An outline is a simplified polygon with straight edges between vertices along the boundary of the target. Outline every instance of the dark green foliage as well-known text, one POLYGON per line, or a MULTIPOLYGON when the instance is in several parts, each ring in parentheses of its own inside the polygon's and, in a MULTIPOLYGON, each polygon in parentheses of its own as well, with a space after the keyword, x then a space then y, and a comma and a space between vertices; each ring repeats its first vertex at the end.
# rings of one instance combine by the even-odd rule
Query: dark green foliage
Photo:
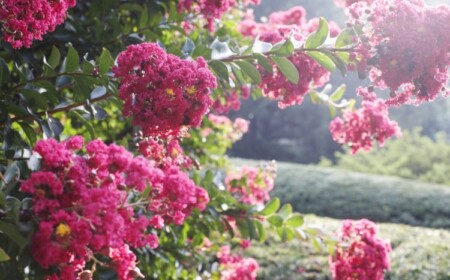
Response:
MULTIPOLYGON (((444 133, 440 133, 435 136, 435 140, 425 136, 421 136, 419 128, 411 132, 404 132, 401 138, 388 141, 384 147, 380 148, 374 148, 368 152, 359 152, 353 156, 348 149, 345 153, 336 152, 336 167, 342 169, 355 171, 364 173, 385 175, 402 177, 402 178, 418 180, 426 182, 450 185, 450 178, 448 175, 450 172, 450 144, 448 143, 444 133)), ((328 161, 324 160, 320 163, 325 166, 330 164, 328 161)))
MULTIPOLYGON (((391 270, 386 275, 385 280, 443 280, 450 279, 450 232, 444 230, 428 229, 403 225, 385 224, 379 224, 379 234, 384 239, 390 240, 393 250, 391 254, 391 270)), ((247 251, 248 255, 257 258, 261 267, 258 279, 288 279, 292 280, 299 279, 332 280, 328 264, 328 252, 318 251, 308 242, 293 241, 281 244, 272 239, 268 239, 264 244, 255 244, 247 251)), ((306 226, 317 226, 330 234, 338 229, 341 221, 327 218, 321 218, 307 214, 305 221, 306 226)))
MULTIPOLYGON (((427 227, 450 228, 450 189, 446 186, 422 183, 391 177, 368 175, 353 172, 334 170, 333 169, 284 163, 279 163, 275 187, 271 194, 280 198, 282 202, 292 204, 295 210, 304 213, 313 213, 319 215, 337 218, 346 218, 357 219, 366 218, 378 222, 386 222, 401 223, 427 227)), ((253 161, 236 160, 236 163, 251 165, 253 161)))

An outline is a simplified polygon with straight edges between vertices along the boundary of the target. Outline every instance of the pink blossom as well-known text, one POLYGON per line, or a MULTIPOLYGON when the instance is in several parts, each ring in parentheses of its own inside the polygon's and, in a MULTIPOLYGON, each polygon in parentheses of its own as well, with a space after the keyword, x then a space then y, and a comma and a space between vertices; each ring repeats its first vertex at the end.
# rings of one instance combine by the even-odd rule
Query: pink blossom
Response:
POLYGON ((230 172, 225 179, 225 183, 228 191, 230 192, 238 198, 240 202, 252 205, 257 204, 261 204, 270 199, 269 192, 273 189, 275 173, 271 166, 270 166, 265 169, 258 169, 253 167, 243 166, 239 172, 230 172))
POLYGON ((13 48, 18 49, 24 47, 29 48, 34 40, 42 40, 42 36, 54 30, 56 26, 64 22, 69 8, 75 6, 76 0, 61 0, 57 1, 47 0, 3 0, 0 4, 0 21, 2 24, 1 29, 4 41, 9 42, 13 48))
POLYGON ((158 136, 163 137, 178 136, 184 126, 198 126, 203 116, 212 104, 210 90, 216 88, 216 80, 213 74, 209 71, 206 61, 200 57, 197 61, 183 60, 173 54, 168 54, 155 43, 145 43, 137 45, 132 45, 120 54, 117 60, 117 66, 113 69, 115 76, 121 79, 119 91, 119 96, 125 103, 123 109, 124 115, 132 117, 133 125, 141 126, 144 136, 158 136))
POLYGON ((251 280, 256 279, 259 266, 257 262, 252 258, 244 258, 240 256, 234 255, 231 254, 231 250, 229 246, 222 246, 220 250, 217 255, 220 265, 221 280, 251 280))
POLYGON ((400 129, 397 123, 389 119, 387 106, 383 100, 378 99, 370 101, 363 101, 361 108, 355 111, 350 110, 346 110, 343 115, 343 118, 337 117, 330 124, 330 130, 334 140, 341 144, 347 144, 352 148, 352 152, 355 153, 361 148, 365 150, 371 150, 373 140, 377 140, 381 146, 385 140, 395 135, 400 136, 400 129))
POLYGON ((383 280, 385 271, 389 270, 390 264, 389 254, 391 251, 390 243, 381 239, 377 235, 376 225, 368 220, 364 219, 359 221, 344 220, 342 224, 339 233, 341 242, 337 244, 336 250, 334 255, 330 257, 330 266, 333 275, 333 279, 340 280, 356 279, 361 280, 383 280))

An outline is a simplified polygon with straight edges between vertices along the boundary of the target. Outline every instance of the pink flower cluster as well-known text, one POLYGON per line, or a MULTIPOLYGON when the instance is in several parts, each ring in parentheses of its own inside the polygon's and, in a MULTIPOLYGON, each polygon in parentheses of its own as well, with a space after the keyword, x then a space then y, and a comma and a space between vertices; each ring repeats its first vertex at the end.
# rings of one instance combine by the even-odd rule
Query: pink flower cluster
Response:
POLYGON ((42 40, 42 36, 49 32, 53 32, 56 26, 64 22, 69 7, 75 6, 77 0, 60 0, 56 1, 52 0, 4 0, 0 2, 0 23, 4 41, 11 43, 12 47, 16 49, 23 47, 30 47, 34 40, 42 40))
POLYGON ((450 21, 450 6, 444 5, 435 7, 427 6, 423 0, 375 0, 355 3, 349 6, 348 10, 352 22, 363 26, 365 34, 369 34, 360 47, 361 65, 367 65, 370 72, 370 77, 376 86, 380 88, 390 88, 392 97, 386 103, 390 106, 399 106, 403 104, 419 104, 425 101, 434 101, 440 94, 449 95, 450 91, 446 86, 449 80, 448 69, 450 62, 450 35, 447 28, 450 21))
POLYGON ((390 264, 389 254, 391 251, 390 243, 381 239, 377 235, 376 225, 368 220, 364 219, 356 222, 349 220, 345 220, 342 225, 339 233, 341 240, 337 247, 334 255, 330 257, 330 267, 333 275, 333 279, 338 280, 383 280, 385 271, 389 270, 390 264))
POLYGON ((237 197, 240 202, 251 205, 261 204, 270 199, 269 192, 274 188, 275 168, 273 165, 269 165, 264 168, 257 168, 245 166, 240 169, 239 172, 230 172, 225 179, 225 183, 227 190, 237 197))
POLYGON ((32 173, 30 177, 21 184, 20 191, 31 194, 33 199, 33 212, 38 223, 38 227, 32 239, 32 254, 37 263, 43 268, 53 272, 48 279, 79 279, 87 262, 92 261, 95 254, 111 259, 109 266, 117 271, 120 279, 134 279, 136 264, 136 258, 129 248, 140 248, 146 246, 153 248, 158 247, 158 237, 152 232, 152 228, 159 229, 166 223, 181 224, 194 208, 204 209, 209 200, 207 193, 192 182, 187 175, 175 168, 164 170, 154 167, 151 162, 141 157, 135 157, 122 147, 113 144, 109 146, 99 140, 92 141, 86 145, 86 156, 75 155, 84 145, 83 139, 77 136, 60 143, 53 139, 37 141, 34 151, 42 158, 40 170, 32 173), (134 212, 133 204, 148 206, 146 211, 134 212), (148 197, 139 197, 147 187, 151 187, 148 197), (130 200, 130 197, 138 197, 137 200, 130 200))
POLYGON ((208 120, 212 125, 214 127, 208 127, 202 130, 201 133, 203 137, 207 137, 215 130, 220 130, 223 137, 232 141, 233 142, 240 140, 244 134, 248 132, 249 126, 249 121, 241 118, 237 118, 233 123, 228 117, 212 114, 208 114, 208 120))
MULTIPOLYGON (((280 109, 296 104, 301 104, 305 95, 309 92, 311 88, 322 87, 329 79, 330 73, 311 58, 303 53, 295 53, 288 58, 295 66, 300 74, 298 85, 288 81, 279 70, 275 66, 273 75, 261 68, 263 80, 261 87, 264 95, 279 102, 280 109)), ((255 38, 257 35, 261 41, 274 44, 287 39, 292 36, 298 41, 304 41, 307 36, 312 32, 317 30, 318 23, 318 19, 313 19, 307 22, 306 19, 306 12, 303 7, 295 7, 287 11, 271 13, 267 24, 263 23, 257 23, 251 13, 247 14, 246 18, 239 26, 240 32, 245 36, 255 38)), ((339 29, 336 24, 332 23, 331 34, 335 36, 339 33, 339 29)))
POLYGON ((138 146, 139 153, 150 160, 154 161, 155 165, 162 168, 166 168, 172 166, 189 167, 191 160, 187 157, 183 155, 183 151, 178 140, 179 139, 168 138, 170 139, 162 139, 146 137, 139 141, 138 146))
POLYGON ((251 89, 249 86, 244 86, 240 88, 240 93, 239 95, 237 91, 232 91, 228 93, 225 93, 225 96, 217 96, 213 105, 213 110, 217 113, 222 114, 226 114, 230 112, 232 110, 236 111, 240 109, 241 103, 240 98, 247 100, 250 97, 251 89))
POLYGON ((218 259, 220 264, 221 280, 251 280, 256 279, 259 266, 257 262, 252 258, 244 258, 240 256, 234 255, 231 254, 231 250, 229 246, 222 246, 220 250, 217 254, 218 259))
POLYGON ((117 60, 117 66, 113 69, 115 76, 121 79, 119 91, 119 97, 125 102, 123 112, 125 116, 131 116, 133 124, 141 127, 143 132, 144 136, 158 136, 162 137, 177 136, 184 126, 198 126, 203 116, 212 104, 210 96, 210 89, 216 88, 216 80, 213 74, 209 71, 206 61, 201 57, 196 61, 183 60, 176 56, 165 52, 161 47, 154 43, 143 43, 138 45, 132 45, 120 54, 117 60))
POLYGON ((331 122, 329 127, 334 140, 341 144, 347 144, 352 148, 352 152, 356 153, 359 149, 370 150, 372 146, 372 141, 377 140, 381 146, 385 140, 395 135, 400 136, 400 129, 397 123, 389 119, 388 112, 388 108, 384 101, 380 99, 376 99, 374 100, 366 100, 362 102, 362 107, 355 111, 351 110, 346 110, 343 114, 343 118, 337 117, 331 122))
POLYGON ((334 0, 335 4, 340 7, 348 7, 355 3, 362 2, 364 2, 370 4, 375 0, 334 0))
MULTIPOLYGON (((232 8, 238 6, 239 4, 238 0, 224 0, 220 1, 214 0, 180 0, 178 4, 178 11, 181 12, 185 11, 192 12, 195 14, 201 14, 206 19, 208 23, 207 28, 208 26, 209 31, 214 31, 214 19, 221 19, 222 15, 232 8)), ((260 3, 260 0, 244 0, 240 2, 242 2, 243 6, 250 5, 250 4, 257 5, 260 3)))

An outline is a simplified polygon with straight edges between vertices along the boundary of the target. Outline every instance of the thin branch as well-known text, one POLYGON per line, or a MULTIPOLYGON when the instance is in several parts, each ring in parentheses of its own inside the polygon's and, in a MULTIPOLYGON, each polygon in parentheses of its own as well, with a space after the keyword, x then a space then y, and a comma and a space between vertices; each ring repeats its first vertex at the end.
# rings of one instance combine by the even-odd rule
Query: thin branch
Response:
MULTIPOLYGON (((325 52, 352 52, 356 50, 353 48, 316 48, 318 49, 312 48, 300 48, 295 50, 294 49, 294 53, 298 53, 310 51, 325 52)), ((231 62, 237 60, 248 59, 252 59, 254 58, 252 54, 248 55, 234 55, 224 58, 220 59, 216 59, 223 62, 231 62)), ((276 52, 272 51, 268 51, 261 54, 268 56, 276 55, 276 52)))
POLYGON ((5 92, 11 92, 15 91, 24 86, 28 84, 44 80, 50 80, 63 76, 77 76, 88 77, 92 77, 92 75, 79 72, 62 72, 64 73, 59 73, 55 75, 51 76, 41 76, 22 82, 11 88, 7 91, 5 92))
MULTIPOLYGON (((67 106, 55 109, 44 111, 39 112, 34 114, 39 116, 46 115, 51 115, 59 112, 63 112, 68 111, 74 108, 80 107, 81 106, 85 106, 89 104, 98 102, 104 100, 105 100, 115 95, 111 94, 113 93, 108 93, 104 95, 96 98, 86 100, 86 101, 71 104, 67 106)), ((34 116, 29 115, 25 116, 15 117, 11 119, 11 122, 15 122, 21 120, 33 119, 33 117, 34 116)))

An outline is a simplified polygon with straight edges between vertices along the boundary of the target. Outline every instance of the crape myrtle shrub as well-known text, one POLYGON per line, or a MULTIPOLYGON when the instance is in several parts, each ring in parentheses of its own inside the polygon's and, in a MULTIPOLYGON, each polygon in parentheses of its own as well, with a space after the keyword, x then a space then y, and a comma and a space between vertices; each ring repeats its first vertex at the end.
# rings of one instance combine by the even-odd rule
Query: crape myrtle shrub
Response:
MULTIPOLYGON (((428 7, 422 1, 390 0, 338 2, 348 15, 347 27, 343 29, 333 22, 320 18, 307 18, 305 8, 299 7, 271 14, 267 22, 257 22, 250 11, 243 13, 244 6, 260 1, 216 1, 202 0, 180 1, 81 1, 25 0, 0 2, 0 21, 2 33, 0 68, 0 107, 2 180, 0 187, 0 266, 4 279, 84 279, 103 278, 134 279, 142 277, 160 279, 189 278, 255 279, 259 266, 255 260, 241 256, 252 240, 265 241, 267 229, 272 229, 283 241, 306 238, 340 252, 345 247, 320 233, 302 230, 303 218, 288 204, 281 206, 278 198, 269 198, 274 185, 275 167, 271 164, 257 168, 232 169, 224 156, 226 150, 248 130, 248 121, 241 119, 231 120, 222 114, 239 107, 240 99, 264 97, 278 102, 280 108, 301 104, 308 95, 315 103, 327 105, 332 114, 341 114, 329 124, 333 139, 341 144, 348 144, 354 152, 370 149, 376 140, 382 145, 388 138, 401 133, 398 124, 389 119, 388 108, 432 101, 440 95, 447 95, 449 35, 445 27, 450 18, 449 6, 428 7), (368 76, 373 85, 356 91, 364 100, 358 106, 355 101, 342 99, 346 86, 339 86, 329 94, 322 89, 335 69, 345 76, 348 70, 357 72, 361 78, 368 76), (391 93, 388 99, 379 98, 376 89, 389 89, 391 93)), ((368 275, 370 267, 360 267, 357 275, 368 275)), ((368 253, 360 261, 374 259, 368 253)), ((376 250, 376 242, 366 250, 376 250)), ((383 265, 380 277, 389 266, 383 265)), ((344 263, 351 255, 340 257, 344 263)))
MULTIPOLYGON (((449 165, 448 161, 450 153, 450 147, 445 133, 439 133, 435 135, 435 140, 425 136, 421 136, 420 128, 410 132, 405 131, 401 138, 390 141, 382 148, 375 148, 368 152, 355 155, 350 155, 350 153, 336 153, 336 167, 339 168, 363 173, 376 174, 400 177, 413 180, 418 180, 426 182, 449 185, 450 183, 448 176, 449 170, 449 165)), ((329 161, 323 160, 320 165, 327 166, 331 165, 329 161)))
MULTIPOLYGON (((378 233, 380 237, 391 241, 392 252, 390 253, 391 263, 390 271, 386 273, 384 279, 389 280, 415 279, 420 280, 434 279, 443 280, 448 279, 450 272, 449 259, 450 255, 449 246, 450 233, 446 230, 415 227, 404 225, 379 223, 378 228, 378 233)), ((246 256, 258 259, 260 267, 260 279, 294 279, 298 280, 315 279, 326 280, 333 279, 331 270, 328 266, 329 258, 327 252, 321 252, 312 244, 305 245, 297 241, 275 245, 276 240, 269 237, 266 243, 255 244, 246 252, 246 256)), ((343 221, 328 218, 306 215, 306 221, 304 226, 329 232, 337 232, 343 221)))
MULTIPOLYGON (((278 163, 278 170, 273 195, 277 196, 284 202, 291 203, 294 209, 303 213, 313 213, 319 215, 343 219, 359 219, 366 218, 379 222, 403 223, 418 226, 442 228, 450 228, 450 213, 447 206, 450 201, 450 192, 447 186, 443 185, 430 184, 384 176, 370 175, 334 169, 286 163, 278 163)), ((232 159, 236 165, 255 165, 255 161, 232 159)))

